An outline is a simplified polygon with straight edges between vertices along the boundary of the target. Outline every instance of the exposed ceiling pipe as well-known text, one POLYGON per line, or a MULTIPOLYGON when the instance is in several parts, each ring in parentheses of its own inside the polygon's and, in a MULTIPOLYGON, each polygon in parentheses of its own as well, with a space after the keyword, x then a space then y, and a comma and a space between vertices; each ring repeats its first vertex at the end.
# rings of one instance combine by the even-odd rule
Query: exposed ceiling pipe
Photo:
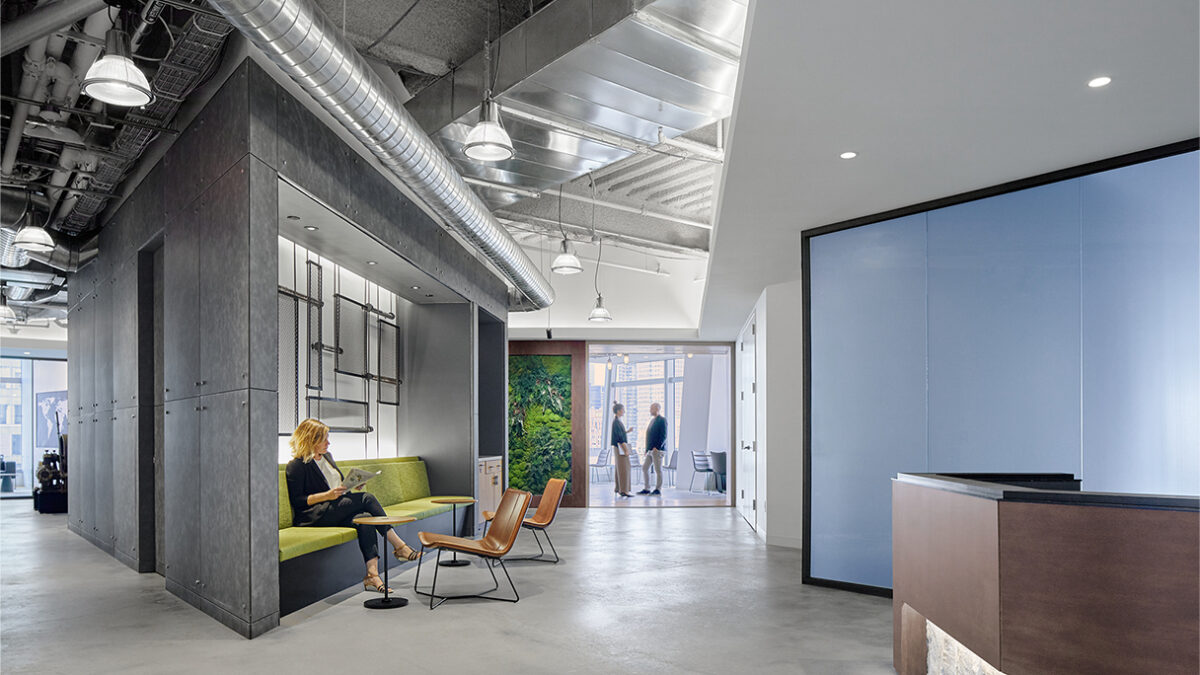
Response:
POLYGON ((59 270, 71 273, 76 272, 81 267, 85 265, 99 254, 99 239, 98 235, 80 245, 69 246, 59 243, 54 250, 48 253, 41 253, 33 251, 27 251, 29 259, 39 262, 59 270))
POLYGON ((209 0, 210 4, 370 150, 380 162, 404 182, 429 209, 481 251, 530 303, 514 309, 543 309, 554 303, 554 290, 517 243, 480 200, 380 78, 311 0, 209 0))
MULTIPOLYGON (((37 90, 46 61, 46 39, 42 38, 32 42, 24 54, 22 79, 18 91, 18 97, 31 100, 37 90)), ((10 176, 13 170, 21 138, 24 132, 31 105, 24 103, 17 103, 14 107, 8 137, 3 149, 3 155, 0 161, 0 175, 10 176)), ((9 45, 7 36, 4 45, 9 45)))
POLYGON ((498 212, 501 222, 511 225, 518 229, 524 228, 553 233, 561 227, 569 231, 576 231, 590 236, 593 232, 604 235, 606 241, 616 240, 621 241, 643 253, 648 249, 667 251, 692 259, 702 259, 708 257, 706 249, 665 243, 656 240, 599 228, 563 221, 554 220, 526 214, 502 210, 498 212), (536 227, 531 223, 542 223, 543 227, 536 227))
POLYGON ((103 0, 58 0, 54 2, 48 2, 17 18, 5 25, 3 45, 0 49, 0 56, 6 56, 77 22, 94 13, 106 9, 107 5, 103 0))
POLYGON ((7 292, 10 305, 31 306, 44 305, 49 303, 57 297, 62 289, 58 287, 46 290, 39 290, 23 286, 9 286, 7 292))
POLYGON ((662 127, 658 128, 658 141, 662 144, 674 147, 690 154, 705 158, 718 163, 723 163, 724 159, 724 152, 722 148, 709 146, 683 137, 669 138, 664 135, 662 127))
POLYGON ((541 198, 540 192, 500 183, 497 183, 468 176, 464 176, 464 181, 468 184, 501 191, 527 198, 541 198))
POLYGON ((592 198, 587 196, 564 192, 561 198, 569 200, 585 203, 643 216, 711 230, 713 226, 709 223, 698 220, 686 218, 663 212, 647 209, 643 206, 638 207, 592 198))
MULTIPOLYGON (((592 204, 602 208, 607 208, 705 229, 712 229, 711 225, 705 222, 634 206, 592 198, 587 196, 564 192, 560 193, 563 199, 592 204)), ((470 177, 465 177, 464 181, 469 184, 510 193, 529 198, 539 198, 542 193, 517 187, 470 177)))

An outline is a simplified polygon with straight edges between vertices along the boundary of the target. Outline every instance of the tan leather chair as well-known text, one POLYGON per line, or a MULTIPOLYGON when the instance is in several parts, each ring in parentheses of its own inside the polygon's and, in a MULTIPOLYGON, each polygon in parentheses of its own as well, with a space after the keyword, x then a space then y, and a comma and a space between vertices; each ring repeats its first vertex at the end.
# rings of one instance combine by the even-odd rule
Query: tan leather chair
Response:
POLYGON ((439 565, 435 565, 433 583, 428 593, 419 589, 420 572, 425 556, 420 559, 414 586, 414 592, 430 597, 430 610, 449 599, 468 598, 477 598, 515 602, 519 601, 519 595, 504 565, 503 556, 509 552, 520 530, 522 518, 533 496, 528 492, 510 488, 505 491, 497 510, 492 525, 485 536, 478 540, 427 532, 418 533, 423 552, 427 549, 438 549, 437 563, 443 550, 450 550, 481 557, 493 578, 494 586, 483 593, 445 596, 435 594, 439 565), (513 591, 514 598, 493 597, 486 594, 498 589, 499 585, 494 570, 494 566, 486 561, 499 562, 513 591))
MULTIPOLYGON (((547 528, 553 523, 565 492, 566 483, 564 479, 553 478, 548 480, 537 509, 533 517, 522 520, 522 527, 531 531, 539 546, 539 554, 535 556, 523 557, 510 557, 509 560, 525 560, 556 563, 560 560, 551 540, 547 528), (554 559, 545 558, 544 548, 538 535, 539 531, 544 535, 554 554, 554 559)), ((483 518, 490 523, 495 516, 495 512, 483 511, 483 518)))

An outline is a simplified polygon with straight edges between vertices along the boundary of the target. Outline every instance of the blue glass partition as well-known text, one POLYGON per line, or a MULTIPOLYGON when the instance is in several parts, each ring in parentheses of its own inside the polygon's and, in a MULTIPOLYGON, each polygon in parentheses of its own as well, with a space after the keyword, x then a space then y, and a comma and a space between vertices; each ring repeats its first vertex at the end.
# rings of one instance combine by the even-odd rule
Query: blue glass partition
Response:
POLYGON ((891 587, 891 477, 898 472, 1070 472, 1082 478, 1084 490, 1197 495, 1200 489, 1200 173, 1195 152, 809 238, 810 452, 809 544, 811 577, 881 587, 891 587))

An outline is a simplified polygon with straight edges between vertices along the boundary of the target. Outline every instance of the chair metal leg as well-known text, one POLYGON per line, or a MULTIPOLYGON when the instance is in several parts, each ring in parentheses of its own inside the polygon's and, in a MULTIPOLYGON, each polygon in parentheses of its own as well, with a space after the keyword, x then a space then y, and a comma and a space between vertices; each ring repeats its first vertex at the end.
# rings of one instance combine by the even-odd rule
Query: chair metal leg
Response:
MULTIPOLYGON (((438 595, 436 591, 436 586, 440 565, 435 564, 434 579, 431 587, 428 592, 421 590, 418 585, 421 566, 419 562, 417 577, 414 583, 414 592, 420 595, 428 596, 430 600, 430 610, 434 609, 448 600, 456 599, 475 598, 516 603, 519 599, 519 594, 501 559, 494 559, 503 569, 513 591, 514 598, 505 598, 486 595, 498 590, 499 586, 498 579, 494 573, 494 565, 489 563, 490 559, 484 556, 480 556, 493 579, 493 587, 481 593, 476 594, 438 595)), ((439 547, 435 563, 440 561, 440 556, 443 549, 439 547)), ((422 552, 426 549, 423 545, 422 552)))
POLYGON ((524 561, 545 562, 555 564, 561 560, 554 547, 547 530, 539 528, 525 527, 524 529, 530 530, 539 546, 539 554, 532 556, 522 556, 518 557, 512 556, 507 556, 508 561, 524 561), (538 535, 539 530, 546 538, 547 542, 550 546, 554 555, 553 559, 546 557, 543 545, 538 535))

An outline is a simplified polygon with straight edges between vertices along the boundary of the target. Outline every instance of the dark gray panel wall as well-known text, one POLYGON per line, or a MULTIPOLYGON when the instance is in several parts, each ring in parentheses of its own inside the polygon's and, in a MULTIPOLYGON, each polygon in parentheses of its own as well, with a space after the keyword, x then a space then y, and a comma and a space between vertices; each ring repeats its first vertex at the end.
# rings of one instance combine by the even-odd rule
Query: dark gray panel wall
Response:
MULTIPOLYGON (((111 276, 106 275, 103 281, 97 284, 93 299, 94 307, 92 327, 95 345, 94 390, 95 406, 97 411, 111 411, 113 407, 114 382, 113 377, 113 327, 114 319, 112 311, 113 280, 111 276)), ((101 267, 101 271, 110 271, 101 267)))
POLYGON ((138 404, 138 280, 137 256, 131 256, 117 269, 111 289, 112 337, 112 373, 113 387, 112 396, 114 408, 130 407, 138 404))
MULTIPOLYGON (((129 477, 137 475, 138 431, 138 408, 117 408, 113 413, 112 446, 111 485, 128 485, 129 477)), ((113 491, 113 504, 114 554, 128 564, 136 568, 139 520, 137 491, 133 489, 122 489, 113 491)))
POLYGON ((506 456, 507 438, 507 346, 505 324, 479 309, 478 334, 478 450, 480 456, 506 456))
POLYGON ((164 327, 163 344, 164 400, 169 401, 198 396, 200 389, 200 357, 199 342, 201 332, 198 319, 199 305, 199 267, 200 223, 194 209, 187 209, 167 223, 163 248, 164 263, 163 276, 163 317, 164 327))
POLYGON ((401 417, 398 435, 400 454, 420 455, 426 463, 432 493, 436 495, 474 495, 475 461, 473 438, 473 368, 475 321, 471 304, 447 305, 408 305, 404 318, 407 378, 399 413, 401 417))
POLYGON ((247 173, 249 158, 244 158, 196 200, 192 213, 200 236, 199 257, 199 305, 196 317, 200 326, 213 328, 203 331, 199 346, 201 394, 213 394, 248 387, 249 361, 249 312, 248 201, 249 177, 247 173))
POLYGON ((200 452, 199 481, 205 488, 200 491, 199 526, 203 549, 200 554, 200 593, 211 602, 238 618, 248 618, 250 577, 247 573, 249 557, 249 503, 243 496, 248 495, 249 481, 248 461, 249 447, 249 391, 241 390, 205 396, 200 398, 200 452))
POLYGON ((111 552, 114 536, 113 499, 114 486, 111 479, 113 432, 112 410, 97 412, 94 427, 93 446, 94 450, 92 467, 93 481, 94 514, 93 531, 96 545, 111 552))
POLYGON ((165 404, 163 449, 164 471, 164 554, 166 561, 166 579, 199 593, 200 575, 200 555, 202 548, 200 517, 200 492, 203 486, 200 471, 200 398, 169 401, 165 404))

